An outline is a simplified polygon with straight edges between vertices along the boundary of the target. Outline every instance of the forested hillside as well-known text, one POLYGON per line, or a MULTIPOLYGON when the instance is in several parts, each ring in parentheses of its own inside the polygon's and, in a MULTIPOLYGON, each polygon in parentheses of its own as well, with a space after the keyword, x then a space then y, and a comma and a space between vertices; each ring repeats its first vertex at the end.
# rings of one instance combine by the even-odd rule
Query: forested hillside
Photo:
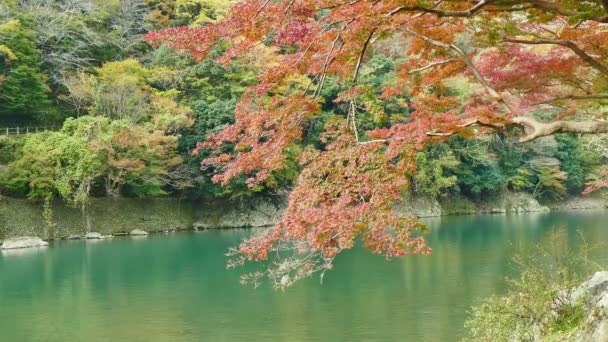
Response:
MULTIPOLYGON (((295 26, 261 45, 247 60, 218 60, 231 46, 228 40, 216 45, 204 59, 168 47, 163 43, 150 45, 143 40, 144 35, 155 30, 181 26, 200 27, 215 22, 227 14, 231 0, 69 0, 0 0, 0 127, 57 127, 54 131, 14 137, 0 136, 0 190, 3 195, 42 201, 59 197, 71 203, 84 202, 91 196, 118 196, 131 197, 164 196, 199 197, 239 196, 290 189, 300 172, 297 156, 307 148, 323 149, 330 138, 325 132, 351 114, 351 103, 339 100, 351 86, 348 80, 330 75, 324 76, 319 92, 318 113, 308 118, 302 136, 285 148, 281 155, 282 168, 269 172, 260 182, 251 179, 259 170, 234 176, 222 186, 217 184, 216 165, 200 162, 210 156, 211 148, 201 145, 193 155, 197 142, 233 123, 237 103, 247 88, 260 83, 259 71, 274 61, 271 55, 290 52, 298 42, 299 28, 295 26)), ((558 134, 521 145, 508 130, 474 138, 461 134, 428 145, 415 155, 416 171, 404 176, 416 195, 438 198, 463 195, 477 201, 509 191, 529 193, 542 200, 559 200, 602 184, 608 173, 606 137, 599 135, 558 134)), ((356 130, 362 138, 366 132, 406 122, 416 110, 409 101, 410 92, 393 73, 409 59, 402 51, 409 42, 396 36, 380 40, 370 47, 360 68, 357 93, 356 130), (386 95, 388 91, 399 92, 398 97, 386 95)), ((464 77, 450 76, 441 92, 451 98, 467 99, 476 89, 464 77)), ((310 86, 310 79, 299 76, 271 91, 287 97, 310 86)), ((604 99, 594 102, 599 116, 605 115, 608 102, 604 99)), ((226 153, 248 148, 239 144, 221 146, 226 153)), ((552 108, 534 113, 539 119, 552 117, 552 108)), ((288 103, 278 103, 272 110, 289 112, 288 103)))

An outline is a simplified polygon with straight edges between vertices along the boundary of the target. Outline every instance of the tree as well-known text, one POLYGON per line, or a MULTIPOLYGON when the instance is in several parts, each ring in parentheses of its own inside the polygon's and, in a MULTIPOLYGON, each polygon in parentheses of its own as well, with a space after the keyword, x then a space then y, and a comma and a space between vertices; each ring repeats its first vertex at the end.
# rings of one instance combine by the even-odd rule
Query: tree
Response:
POLYGON ((122 61, 105 63, 103 67, 96 69, 98 75, 91 78, 90 83, 92 87, 94 101, 91 110, 94 115, 104 116, 115 119, 126 119, 134 123, 143 121, 149 114, 149 106, 148 105, 150 96, 149 87, 146 82, 145 78, 149 72, 136 60, 132 59, 128 59, 122 61))
POLYGON ((148 0, 147 2, 153 9, 149 17, 155 24, 161 27, 180 25, 190 25, 188 24, 199 25, 205 23, 214 22, 225 16, 229 6, 235 0, 166 0, 162 1, 158 0, 148 0))
POLYGON ((255 186, 287 166, 286 150, 301 140, 311 121, 320 114, 321 94, 328 79, 335 77, 349 85, 335 100, 348 107, 347 113, 326 122, 322 134, 323 147, 302 149, 300 160, 302 171, 289 199, 289 205, 278 225, 267 234, 247 240, 235 250, 236 265, 253 260, 274 259, 266 271, 252 275, 248 280, 256 281, 267 274, 278 287, 286 286, 303 277, 329 269, 335 256, 361 239, 364 246, 387 257, 430 252, 423 239, 415 233, 421 227, 417 220, 395 216, 392 206, 408 183, 406 176, 416 171, 415 156, 428 144, 455 135, 470 137, 484 135, 495 131, 520 132, 520 141, 525 142, 557 133, 595 134, 608 132, 605 101, 608 97, 608 25, 608 1, 535 0, 523 1, 483 0, 422 1, 414 0, 321 0, 291 0, 287 1, 243 0, 234 5, 225 19, 211 25, 171 28, 147 34, 146 39, 153 44, 165 42, 176 49, 188 51, 195 59, 205 59, 218 43, 227 41, 231 45, 217 61, 226 65, 237 58, 241 62, 254 60, 262 49, 272 48, 275 52, 259 73, 258 83, 245 92, 236 108, 234 124, 200 142, 197 151, 209 148, 216 153, 203 161, 203 166, 212 166, 221 171, 213 179, 225 185, 236 177, 247 175, 249 186, 255 186), (357 117, 368 108, 360 106, 367 89, 360 84, 360 74, 375 46, 388 39, 404 41, 403 63, 394 67, 395 81, 381 88, 381 99, 402 98, 405 92, 413 113, 406 122, 398 122, 360 134, 357 117), (446 83, 456 77, 472 86, 467 97, 451 94, 446 83), (531 115, 534 110, 549 116, 548 121, 531 115), (230 153, 223 148, 227 142, 236 146, 230 153), (287 247, 294 247, 297 252, 286 252, 287 247))
POLYGON ((191 186, 191 180, 177 148, 178 137, 166 134, 163 130, 156 129, 156 123, 148 122, 134 125, 126 120, 111 120, 105 117, 82 116, 76 119, 68 118, 60 131, 30 134, 26 136, 15 146, 8 141, 0 142, 3 152, 0 159, 7 160, 6 168, 0 176, 0 189, 11 195, 22 195, 34 200, 50 200, 57 196, 71 204, 85 204, 94 191, 99 188, 109 196, 154 196, 191 186))
POLYGON ((47 78, 41 69, 41 56, 36 44, 34 32, 27 25, 18 20, 14 19, 0 24, 0 114, 3 120, 13 123, 27 121, 34 119, 40 110, 48 106, 50 89, 47 84, 47 78))
POLYGON ((68 95, 60 97, 66 102, 73 106, 77 114, 87 112, 92 115, 107 117, 111 119, 124 120, 134 123, 153 121, 156 129, 166 132, 174 133, 183 128, 191 127, 193 123, 190 109, 177 103, 175 99, 179 94, 179 90, 173 88, 174 84, 174 70, 165 68, 146 68, 134 59, 127 59, 122 61, 105 63, 101 68, 95 68, 96 75, 90 75, 82 73, 67 78, 65 84, 69 91, 68 95))
POLYGON ((416 156, 417 171, 414 177, 414 187, 417 192, 435 198, 442 194, 445 190, 453 186, 457 183, 457 177, 453 175, 445 175, 446 171, 455 171, 460 165, 459 161, 455 158, 453 153, 449 150, 445 144, 432 144, 423 152, 419 152, 416 156))

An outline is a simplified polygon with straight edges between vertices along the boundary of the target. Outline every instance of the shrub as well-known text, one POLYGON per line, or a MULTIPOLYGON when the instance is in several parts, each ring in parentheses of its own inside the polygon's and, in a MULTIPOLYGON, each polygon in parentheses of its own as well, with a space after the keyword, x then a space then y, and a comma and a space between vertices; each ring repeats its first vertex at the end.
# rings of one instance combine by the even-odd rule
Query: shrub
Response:
POLYGON ((566 233, 561 230, 552 234, 545 244, 537 245, 530 249, 525 249, 513 259, 520 273, 519 278, 507 280, 509 286, 506 295, 490 297, 470 311, 470 319, 464 324, 470 334, 464 341, 527 341, 536 340, 540 337, 552 337, 568 335, 577 329, 585 315, 584 298, 579 298, 576 302, 570 299, 574 289, 601 267, 590 259, 589 254, 591 248, 581 235, 581 248, 569 249, 566 233))

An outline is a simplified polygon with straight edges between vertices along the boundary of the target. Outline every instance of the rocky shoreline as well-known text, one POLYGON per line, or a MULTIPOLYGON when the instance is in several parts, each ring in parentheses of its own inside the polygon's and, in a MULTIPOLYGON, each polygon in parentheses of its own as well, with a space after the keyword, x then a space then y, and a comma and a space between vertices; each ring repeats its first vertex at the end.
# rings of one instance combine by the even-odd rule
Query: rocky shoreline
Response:
POLYGON ((604 193, 592 196, 569 198, 562 202, 546 203, 541 203, 529 194, 525 193, 506 193, 483 201, 474 202, 469 199, 462 197, 453 197, 442 199, 432 199, 417 197, 407 196, 396 206, 396 210, 403 215, 413 215, 421 218, 460 215, 495 214, 520 214, 557 211, 588 210, 608 209, 608 194, 604 193))
MULTIPOLYGON (((31 248, 41 248, 49 246, 49 243, 39 237, 26 236, 22 237, 15 237, 9 238, 4 241, 0 240, 0 250, 11 250, 31 248)), ((128 236, 136 238, 141 237, 146 237, 151 233, 140 229, 135 229, 128 233, 122 234, 118 233, 111 235, 106 235, 96 232, 90 232, 84 235, 71 235, 63 240, 100 240, 111 239, 120 236, 128 236)))
MULTIPOLYGON (((116 236, 145 236, 152 233, 206 229, 250 228, 270 226, 277 222, 286 204, 285 196, 270 198, 258 198, 236 201, 211 202, 185 201, 174 199, 94 199, 87 208, 73 208, 57 202, 53 208, 54 215, 50 224, 43 216, 44 209, 39 205, 23 200, 0 198, 0 242, 21 239, 21 245, 30 240, 32 247, 39 247, 40 243, 33 239, 48 241, 59 239, 104 239, 116 236)), ((456 215, 501 214, 520 214, 608 208, 608 196, 602 194, 581 198, 573 198, 557 203, 540 203, 530 195, 522 193, 508 193, 491 199, 477 203, 465 198, 453 198, 438 200, 407 196, 395 206, 396 211, 402 215, 412 215, 422 218, 456 215)))

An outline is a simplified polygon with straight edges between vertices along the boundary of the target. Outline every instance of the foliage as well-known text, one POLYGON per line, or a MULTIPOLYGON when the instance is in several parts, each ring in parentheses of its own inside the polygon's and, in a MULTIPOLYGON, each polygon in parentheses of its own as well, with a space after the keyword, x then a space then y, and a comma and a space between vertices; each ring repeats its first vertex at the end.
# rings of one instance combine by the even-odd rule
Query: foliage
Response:
POLYGON ((0 24, 0 120, 4 122, 21 122, 33 119, 50 104, 49 99, 50 89, 47 84, 47 78, 41 68, 40 52, 36 44, 34 33, 28 23, 14 19, 0 24))
POLYGON ((605 149, 605 137, 595 141, 572 134, 556 135, 557 147, 522 145, 517 140, 527 141, 559 132, 598 133, 606 129, 608 87, 606 9, 594 1, 514 2, 482 1, 381 1, 151 0, 71 1, 49 0, 0 0, 0 122, 53 124, 71 116, 60 132, 37 134, 19 140, 1 139, 0 161, 7 164, 0 176, 1 192, 47 201, 55 195, 76 203, 92 196, 151 196, 177 194, 194 197, 243 196, 269 191, 292 190, 288 208, 278 226, 267 235, 244 242, 236 252, 236 263, 263 259, 275 251, 282 257, 261 275, 270 275, 277 287, 330 268, 333 258, 358 240, 374 252, 391 256, 429 252, 420 236, 422 228, 415 220, 396 217, 391 204, 408 186, 424 196, 463 195, 480 201, 503 191, 525 191, 546 200, 608 187, 608 157, 599 150, 605 149), (152 28, 167 28, 145 35, 152 49, 140 38, 152 28), (294 255, 283 249, 287 246, 298 249, 294 255))
MULTIPOLYGON (((97 154, 91 152, 87 147, 87 138, 79 134, 65 134, 65 132, 47 132, 38 134, 29 135, 24 142, 22 147, 19 151, 19 158, 8 165, 8 172, 2 174, 2 182, 5 188, 21 193, 31 199, 43 200, 55 194, 71 202, 82 202, 88 197, 93 180, 98 176, 103 165, 97 154)), ((92 128, 90 124, 81 128, 83 130, 92 128)))
POLYGON ((235 0, 168 0, 164 1, 154 0, 147 0, 148 5, 153 9, 149 15, 148 20, 154 22, 156 26, 161 27, 184 25, 201 25, 207 23, 214 22, 222 18, 226 15, 229 6, 235 0))
POLYGON ((150 96, 145 79, 147 71, 135 60, 126 60, 118 62, 111 62, 107 63, 101 68, 96 69, 97 75, 90 78, 91 93, 92 101, 91 113, 94 115, 104 116, 114 119, 124 119, 136 123, 145 120, 149 114, 147 110, 150 96))
POLYGON ((25 196, 34 200, 45 200, 50 197, 58 196, 70 203, 83 203, 99 187, 108 195, 155 196, 190 186, 189 174, 180 167, 183 161, 177 150, 177 138, 155 129, 151 123, 135 126, 124 120, 111 120, 101 117, 84 116, 77 119, 67 119, 61 131, 30 134, 16 150, 14 159, 8 163, 6 172, 0 175, 0 185, 8 194, 25 196))
POLYGON ((588 177, 584 193, 588 193, 608 187, 608 135, 600 135, 589 138, 584 144, 585 150, 593 156, 596 164, 592 166, 592 170, 588 177))
MULTIPOLYGON (((244 0, 235 4, 224 19, 198 27, 173 27, 148 34, 145 38, 155 46, 163 44, 188 53, 199 62, 211 57, 224 67, 236 62, 252 66, 258 81, 246 89, 235 109, 234 122, 201 140, 194 153, 203 153, 202 167, 215 170, 214 181, 224 186, 244 177, 251 190, 261 186, 274 174, 292 167, 287 155, 292 146, 308 142, 313 145, 299 149, 301 173, 284 216, 275 229, 240 245, 241 261, 268 259, 269 252, 290 245, 316 261, 302 272, 326 270, 337 251, 350 248, 352 241, 360 238, 371 250, 391 256, 405 254, 408 244, 415 229, 401 229, 402 223, 388 213, 393 192, 408 187, 407 176, 416 173, 416 157, 427 145, 458 135, 475 141, 452 141, 453 155, 463 166, 454 171, 460 192, 479 197, 502 190, 507 184, 514 188, 529 188, 531 183, 542 193, 562 191, 562 170, 523 167, 521 163, 510 165, 506 174, 483 136, 498 131, 518 134, 523 142, 560 132, 595 133, 608 131, 605 121, 590 118, 592 112, 603 118, 606 112, 602 110, 608 67, 604 64, 608 37, 604 22, 607 10, 598 1, 510 2, 482 1, 443 1, 433 5, 426 1, 282 1, 244 0), (375 45, 400 39, 404 48, 399 62, 374 54, 375 45), (390 180, 369 179, 365 191, 361 190, 361 169, 385 174, 390 180), (544 121, 526 115, 536 110, 545 113, 544 121), (369 221, 373 207, 377 220, 386 224, 380 227, 369 221), (212 56, 218 46, 229 44, 220 56, 212 56), (336 237, 346 235, 344 244, 336 247, 336 237), (372 163, 378 169, 367 170, 364 161, 372 163), (560 121, 575 116, 582 122, 560 121), (334 172, 344 173, 334 179, 334 172), (389 111, 398 113, 391 119, 389 111)), ((288 286, 294 275, 284 273, 278 261, 265 274, 288 276, 288 286)), ((565 165, 576 178, 578 165, 565 165)), ((416 251, 427 251, 417 243, 416 251)), ((308 265, 294 261, 291 265, 308 265)))
POLYGON ((424 152, 419 152, 416 156, 417 169, 414 178, 415 191, 433 197, 441 195, 445 189, 449 189, 457 183, 458 179, 453 173, 460 166, 460 162, 456 159, 453 153, 446 144, 439 143, 428 146, 424 152))
POLYGON ((586 159, 586 154, 581 145, 580 139, 572 135, 556 135, 556 139, 558 143, 558 149, 556 156, 561 162, 561 169, 567 174, 567 178, 565 184, 567 190, 572 193, 580 193, 584 188, 586 179, 586 175, 590 172, 587 168, 590 163, 586 159))
MULTIPOLYGON (((187 56, 177 54, 172 50, 161 47, 153 55, 150 62, 152 70, 170 68, 179 72, 179 78, 173 86, 178 93, 177 97, 192 110, 192 116, 194 124, 180 131, 179 149, 196 178, 197 187, 188 194, 195 196, 234 196, 249 195, 267 189, 263 186, 254 189, 248 189, 244 179, 236 179, 232 181, 229 187, 221 187, 211 181, 213 174, 213 169, 200 170, 200 163, 207 154, 205 152, 194 156, 191 152, 199 141, 205 140, 208 135, 221 129, 234 122, 234 113, 237 103, 247 86, 256 83, 252 71, 235 63, 228 67, 224 67, 209 59, 198 63, 187 56)), ((222 50, 220 46, 217 51, 218 56, 222 50)), ((277 182, 284 184, 285 179, 277 182)), ((293 180, 293 175, 289 177, 293 180)))
POLYGON ((6 164, 14 160, 16 151, 20 148, 22 142, 11 139, 6 136, 0 136, 0 165, 6 164))
POLYGON ((523 191, 527 191, 534 188, 534 184, 532 180, 534 175, 531 170, 524 168, 518 168, 515 174, 510 177, 506 180, 507 186, 512 190, 518 192, 523 191))
POLYGON ((535 172, 531 169, 527 163, 534 155, 530 148, 518 143, 513 139, 505 136, 497 135, 492 142, 491 149, 497 156, 499 166, 505 178, 506 187, 512 191, 533 191, 535 183, 535 172))
POLYGON ((585 316, 585 295, 581 296, 576 301, 571 299, 576 288, 596 271, 600 270, 601 266, 594 263, 588 258, 592 248, 584 240, 581 248, 575 250, 569 249, 566 233, 558 230, 543 244, 522 250, 514 259, 519 272, 518 278, 508 280, 508 289, 506 295, 488 298, 473 308, 469 319, 465 325, 469 331, 468 341, 505 341, 509 340, 530 341, 550 336, 563 336, 555 340, 561 340, 578 327, 585 316))
POLYGON ((495 154, 490 151, 490 141, 486 139, 482 139, 466 140, 458 138, 450 140, 452 147, 462 166, 455 170, 458 180, 458 188, 462 193, 471 195, 475 197, 496 193, 502 189, 505 183, 503 172, 499 167, 495 154))
POLYGON ((563 185, 563 181, 567 179, 567 177, 565 173, 559 170, 552 168, 542 167, 536 170, 537 174, 537 182, 532 196, 545 197, 556 199, 562 198, 566 190, 565 186, 563 185))
MULTIPOLYGON (((144 20, 150 10, 143 0, 119 0, 103 1, 75 0, 71 1, 51 0, 0 0, 0 23, 18 21, 21 25, 20 33, 23 37, 27 36, 27 44, 23 39, 15 43, 22 49, 37 49, 32 53, 25 53, 33 61, 23 62, 34 69, 21 72, 35 73, 45 86, 45 94, 50 96, 50 101, 31 101, 29 111, 37 115, 40 122, 57 124, 71 114, 62 101, 70 90, 69 84, 77 75, 92 72, 94 67, 98 67, 106 62, 133 57, 140 57, 150 48, 142 41, 141 36, 153 27, 144 20)), ((0 60, 9 47, 4 42, 0 43, 0 60)), ((22 120, 21 124, 32 123, 32 114, 22 120)), ((35 91, 32 85, 19 84, 21 88, 27 87, 35 91)), ((17 59, 11 64, 19 63, 17 59)), ((76 115, 82 114, 77 110, 76 115)), ((30 91, 21 94, 29 94, 30 91)))
POLYGON ((193 123, 190 109, 175 102, 179 92, 167 85, 161 89, 154 88, 153 85, 166 82, 171 78, 173 70, 160 68, 146 68, 133 58, 117 62, 108 62, 101 67, 95 69, 96 75, 79 74, 75 76, 67 83, 70 94, 64 97, 67 102, 71 103, 78 112, 87 112, 92 115, 106 117, 119 120, 125 120, 134 124, 143 122, 152 121, 157 129, 169 132, 175 132, 183 128, 190 127, 193 123))
POLYGON ((33 22, 37 43, 42 52, 42 58, 54 85, 63 84, 64 79, 74 72, 84 71, 108 61, 125 58, 146 50, 139 37, 151 27, 145 24, 144 19, 149 10, 142 0, 76 1, 42 0, 22 0, 14 12, 28 18, 33 22))

